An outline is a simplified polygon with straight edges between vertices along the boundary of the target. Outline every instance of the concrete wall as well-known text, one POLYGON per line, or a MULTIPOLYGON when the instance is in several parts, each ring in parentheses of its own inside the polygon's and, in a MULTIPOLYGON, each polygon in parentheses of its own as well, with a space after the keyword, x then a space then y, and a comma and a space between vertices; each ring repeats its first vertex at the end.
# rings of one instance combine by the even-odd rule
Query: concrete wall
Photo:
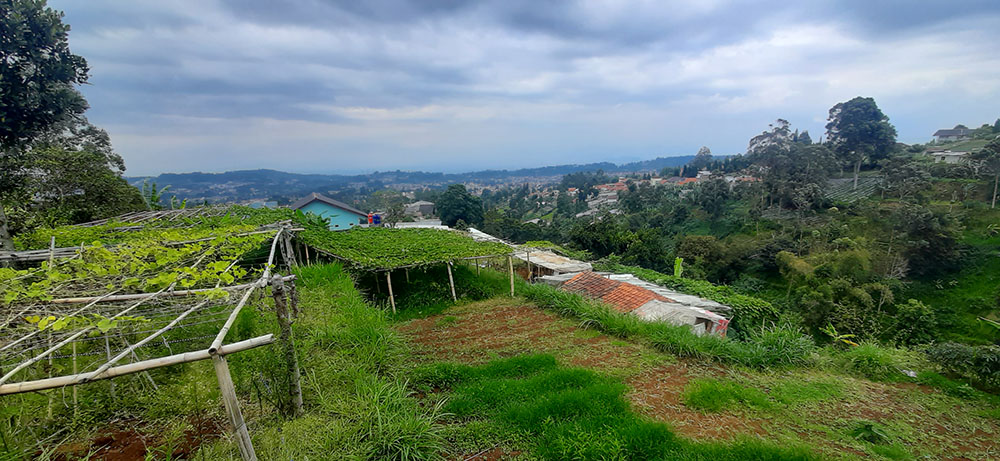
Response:
POLYGON ((312 213, 327 219, 330 223, 328 227, 332 230, 345 230, 359 226, 361 216, 353 213, 327 204, 319 201, 314 201, 301 208, 302 213, 312 213))

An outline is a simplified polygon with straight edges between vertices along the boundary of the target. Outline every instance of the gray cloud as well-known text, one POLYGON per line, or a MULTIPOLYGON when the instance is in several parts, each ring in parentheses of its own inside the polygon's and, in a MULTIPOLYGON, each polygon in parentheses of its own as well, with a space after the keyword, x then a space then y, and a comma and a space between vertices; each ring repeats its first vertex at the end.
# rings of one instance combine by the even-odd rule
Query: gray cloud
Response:
POLYGON ((819 135, 829 106, 857 95, 874 96, 899 129, 902 141, 926 141, 936 127, 988 122, 1000 115, 1000 61, 992 47, 1000 36, 1000 8, 990 1, 944 2, 810 2, 786 4, 743 1, 542 2, 522 0, 486 2, 430 1, 205 1, 138 2, 52 0, 51 6, 66 11, 72 49, 89 60, 94 75, 83 91, 92 105, 89 119, 109 129, 132 174, 267 167, 294 170, 433 169, 501 168, 611 159, 624 160, 691 153, 703 144, 723 153, 742 151, 748 138, 779 116, 819 135))

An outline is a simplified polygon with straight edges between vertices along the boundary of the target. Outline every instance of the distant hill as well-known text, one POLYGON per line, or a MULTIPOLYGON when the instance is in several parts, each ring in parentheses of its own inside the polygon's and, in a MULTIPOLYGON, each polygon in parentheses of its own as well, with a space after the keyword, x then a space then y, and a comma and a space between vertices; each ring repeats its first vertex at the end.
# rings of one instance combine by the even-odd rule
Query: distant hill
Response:
POLYGON ((288 203, 311 192, 334 194, 348 189, 359 191, 392 187, 406 190, 426 187, 433 188, 455 183, 468 183, 486 186, 531 182, 541 184, 558 182, 563 175, 583 171, 603 170, 609 173, 640 172, 658 171, 665 167, 676 167, 687 163, 693 156, 664 157, 619 165, 608 162, 551 166, 510 170, 487 170, 464 173, 443 173, 412 171, 389 171, 358 175, 299 174, 266 169, 233 171, 221 173, 166 173, 153 177, 130 177, 126 178, 133 186, 140 187, 145 180, 160 187, 170 186, 168 194, 196 202, 207 201, 211 203, 236 202, 259 199, 277 200, 282 203, 288 203))

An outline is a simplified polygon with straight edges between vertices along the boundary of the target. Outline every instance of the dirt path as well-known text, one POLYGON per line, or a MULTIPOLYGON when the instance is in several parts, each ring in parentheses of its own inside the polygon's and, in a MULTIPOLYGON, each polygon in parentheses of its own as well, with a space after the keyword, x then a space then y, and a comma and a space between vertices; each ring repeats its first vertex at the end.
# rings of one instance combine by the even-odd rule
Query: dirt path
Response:
POLYGON ((678 434, 694 440, 729 440, 742 436, 758 437, 780 444, 805 442, 834 457, 869 457, 866 447, 845 434, 854 422, 862 420, 885 424, 901 435, 903 449, 914 455, 919 453, 942 459, 1000 459, 1000 430, 996 421, 973 415, 974 410, 961 405, 949 410, 947 406, 961 401, 911 386, 894 386, 828 374, 843 382, 848 391, 843 397, 777 411, 729 410, 716 413, 705 413, 688 408, 681 399, 689 380, 709 377, 734 379, 754 383, 782 379, 795 381, 812 379, 808 371, 792 371, 780 375, 734 371, 718 365, 678 359, 633 342, 621 340, 578 327, 578 323, 516 300, 494 299, 488 301, 453 307, 441 314, 400 324, 398 329, 408 337, 420 361, 454 361, 473 364, 526 353, 549 353, 565 364, 590 368, 622 378, 632 388, 628 396, 637 411, 651 418, 670 424, 678 434))

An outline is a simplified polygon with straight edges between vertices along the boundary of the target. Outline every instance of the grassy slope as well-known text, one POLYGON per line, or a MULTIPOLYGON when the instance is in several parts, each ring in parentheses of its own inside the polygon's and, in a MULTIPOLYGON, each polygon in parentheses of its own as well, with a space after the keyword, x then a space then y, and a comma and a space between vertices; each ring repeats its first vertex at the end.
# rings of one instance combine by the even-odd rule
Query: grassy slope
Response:
MULTIPOLYGON (((771 371, 722 366, 695 359, 681 359, 637 342, 619 340, 578 326, 578 320, 563 318, 530 306, 523 299, 497 299, 453 307, 436 316, 408 321, 399 327, 413 343, 417 359, 427 366, 417 376, 427 400, 453 402, 445 409, 457 414, 448 438, 471 454, 489 448, 505 453, 532 450, 531 440, 547 440, 547 446, 568 449, 564 442, 574 430, 586 434, 590 417, 612 417, 604 410, 581 409, 582 426, 568 429, 558 420, 524 435, 516 429, 549 399, 565 398, 556 391, 535 390, 522 406, 512 406, 496 396, 518 391, 580 368, 598 373, 596 377, 583 373, 578 388, 619 395, 600 386, 625 383, 627 405, 650 421, 669 423, 672 432, 688 440, 712 442, 754 439, 782 446, 800 446, 803 442, 825 456, 848 459, 875 456, 891 459, 909 459, 920 455, 987 457, 996 450, 997 414, 988 398, 974 392, 970 398, 956 398, 923 386, 877 382, 855 376, 851 362, 827 354, 813 367, 771 371), (557 366, 544 365, 537 371, 509 373, 502 379, 490 378, 489 368, 506 366, 497 359, 542 353, 553 358, 557 366), (442 361, 470 364, 471 368, 441 366, 442 361), (489 418, 467 414, 469 407, 483 410, 489 418), (468 434, 475 431, 492 435, 484 440, 468 434), (869 431, 885 435, 862 440, 869 431), (616 379, 603 383, 601 376, 616 379)), ((627 422, 619 439, 605 433, 588 444, 577 441, 577 450, 625 450, 629 446, 631 422, 627 422)), ((701 451, 698 445, 686 445, 695 459, 701 451)), ((594 396, 594 401, 605 401, 604 397, 594 396)), ((610 407, 615 399, 605 400, 610 407)))

